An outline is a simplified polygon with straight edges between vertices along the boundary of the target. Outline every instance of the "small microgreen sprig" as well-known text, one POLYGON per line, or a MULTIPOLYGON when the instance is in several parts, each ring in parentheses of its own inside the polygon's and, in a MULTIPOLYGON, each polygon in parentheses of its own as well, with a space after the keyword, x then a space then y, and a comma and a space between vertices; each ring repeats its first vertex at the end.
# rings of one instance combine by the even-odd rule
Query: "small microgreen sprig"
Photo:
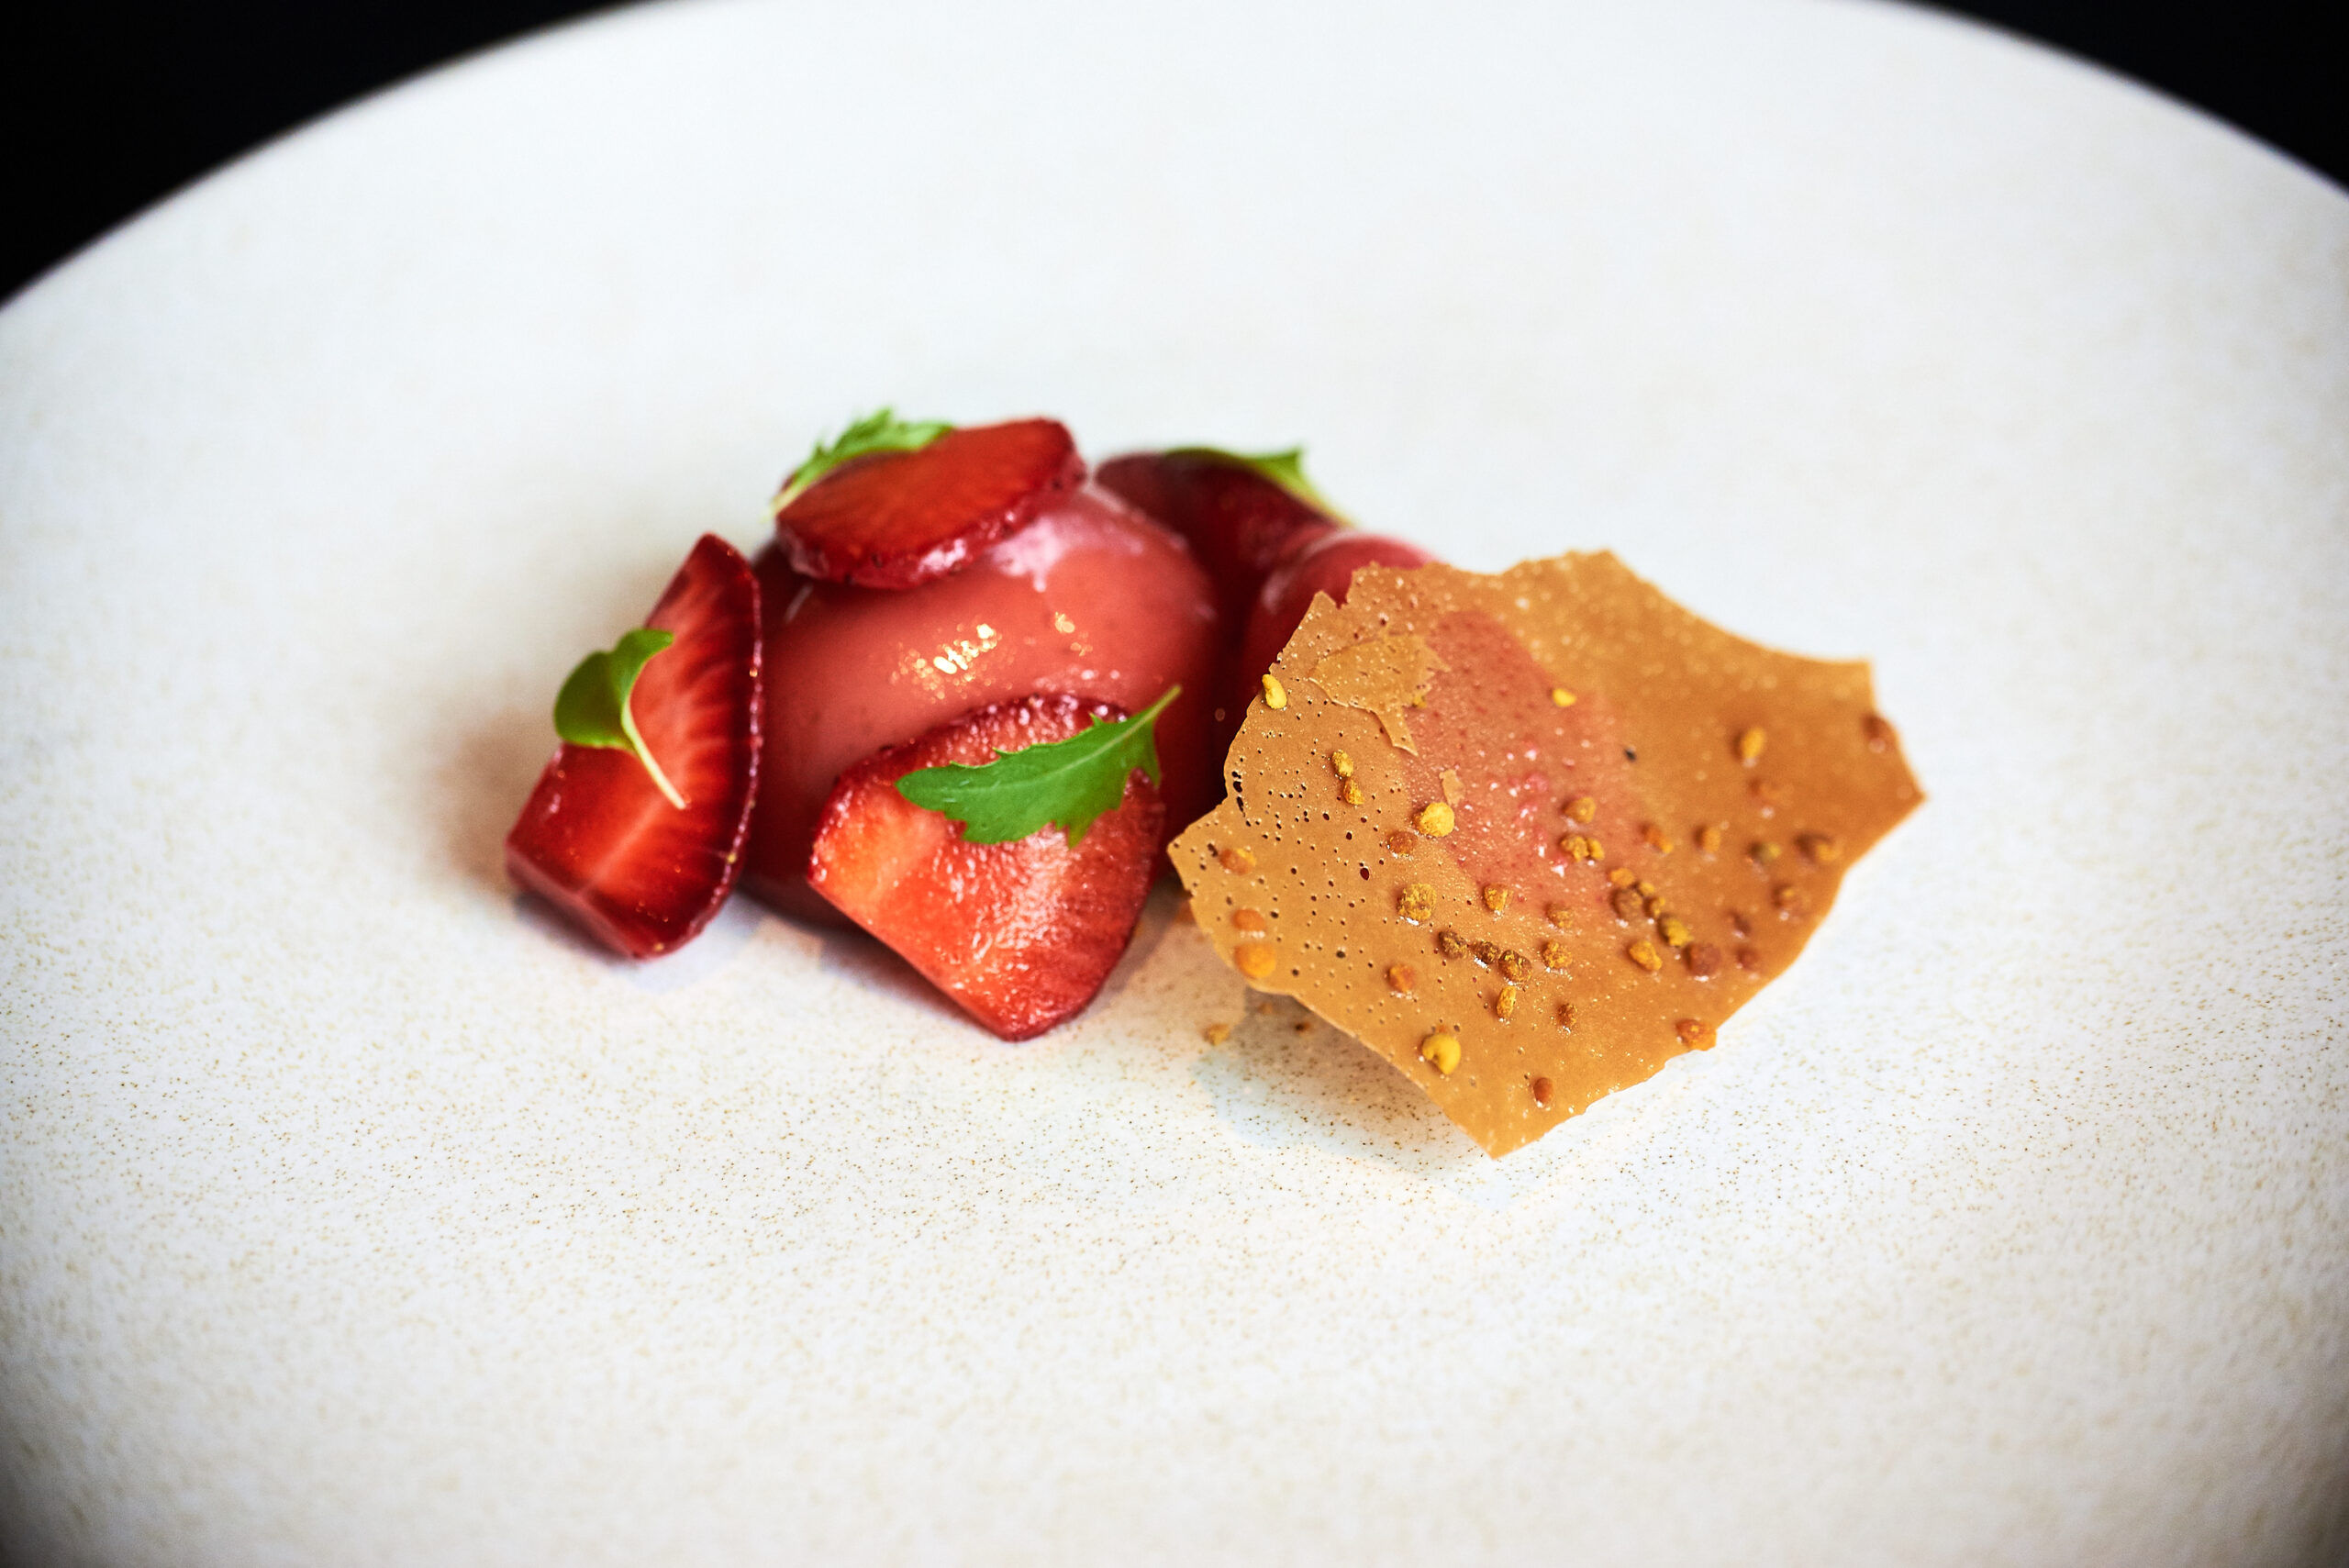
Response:
POLYGON ((1061 827, 1070 846, 1078 844, 1096 819, 1121 804, 1130 773, 1138 767, 1153 785, 1160 781, 1160 765, 1154 740, 1154 720, 1182 691, 1175 684, 1139 714, 1121 720, 1098 720, 1078 734, 1058 741, 1035 743, 978 765, 954 763, 910 772, 896 782, 900 794, 918 806, 937 811, 963 825, 966 843, 989 844, 1023 840, 1050 824, 1061 827))
POLYGON ((636 628, 622 635, 613 651, 592 652, 572 672, 558 694, 553 711, 554 725, 562 739, 574 744, 627 751, 635 756, 668 801, 681 811, 688 804, 664 774, 639 733, 630 707, 631 692, 648 661, 672 645, 674 634, 663 629, 636 628))
POLYGON ((918 450, 955 427, 943 421, 904 421, 896 419, 892 409, 885 406, 849 425, 829 445, 818 439, 809 458, 788 475, 771 505, 778 512, 831 471, 860 456, 874 452, 918 450))

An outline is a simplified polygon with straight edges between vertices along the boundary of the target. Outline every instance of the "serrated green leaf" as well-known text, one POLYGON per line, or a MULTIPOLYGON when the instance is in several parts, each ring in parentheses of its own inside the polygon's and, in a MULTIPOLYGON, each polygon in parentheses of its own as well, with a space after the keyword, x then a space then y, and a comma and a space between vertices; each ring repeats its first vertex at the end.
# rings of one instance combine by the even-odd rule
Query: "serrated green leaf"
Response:
POLYGON ((1300 446, 1279 451, 1254 454, 1241 453, 1211 447, 1177 448, 1173 455, 1208 456, 1245 467, 1338 522, 1349 522, 1305 475, 1303 465, 1304 447, 1300 446))
POLYGON ((674 643, 674 633, 659 628, 636 628, 622 635, 613 651, 592 652, 576 666, 560 690, 553 710, 554 726, 562 739, 573 744, 627 751, 636 757, 671 805, 682 810, 687 803, 664 774, 639 733, 630 706, 631 693, 647 662, 674 643))
POLYGON ((900 794, 914 804, 963 824, 965 842, 989 844, 1022 840, 1050 825, 1060 826, 1072 848, 1079 843, 1095 820, 1121 804, 1130 773, 1139 767, 1152 784, 1159 783, 1160 768, 1154 740, 1154 720, 1182 691, 1176 684, 1140 713, 1123 720, 1099 721, 1067 740, 1033 744, 979 765, 955 763, 907 773, 896 783, 900 794))
POLYGON ((884 407, 849 426, 837 439, 828 445, 819 439, 809 458, 788 476, 772 504, 778 511, 830 472, 854 458, 876 451, 907 451, 918 450, 955 427, 942 421, 899 421, 891 408, 884 407))

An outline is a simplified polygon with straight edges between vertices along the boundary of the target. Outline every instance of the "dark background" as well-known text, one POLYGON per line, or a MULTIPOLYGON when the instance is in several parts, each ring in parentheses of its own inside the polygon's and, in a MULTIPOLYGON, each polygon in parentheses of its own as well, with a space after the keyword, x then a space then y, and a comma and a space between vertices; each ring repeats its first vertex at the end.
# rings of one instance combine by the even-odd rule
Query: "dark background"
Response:
MULTIPOLYGON (((0 23, 0 299, 126 217, 233 156, 346 101, 455 56, 598 6, 548 0, 17 0, 0 23)), ((2209 0, 2198 5, 1987 0, 1946 7, 2076 53, 2206 109, 2349 185, 2349 74, 2343 51, 2318 43, 2325 4, 2209 0)))

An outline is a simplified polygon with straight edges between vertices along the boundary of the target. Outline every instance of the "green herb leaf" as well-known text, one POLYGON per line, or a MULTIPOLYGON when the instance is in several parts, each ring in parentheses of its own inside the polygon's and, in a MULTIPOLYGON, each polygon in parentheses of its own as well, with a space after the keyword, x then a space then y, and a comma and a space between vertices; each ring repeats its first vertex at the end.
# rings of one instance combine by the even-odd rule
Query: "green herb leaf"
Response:
POLYGON ((1300 446, 1279 451, 1257 454, 1244 454, 1210 447, 1177 448, 1174 455, 1191 455, 1210 457, 1245 467, 1341 524, 1348 521, 1308 480, 1303 470, 1304 448, 1300 446))
POLYGON ((1120 721, 1099 721, 1070 739, 1028 746, 980 765, 951 764, 907 773, 896 783, 900 794, 918 806, 938 811, 964 825, 964 840, 977 845, 1019 840, 1053 823, 1062 828, 1071 847, 1077 845, 1097 817, 1119 806, 1130 772, 1139 767, 1153 785, 1160 781, 1160 766, 1154 740, 1154 719, 1182 691, 1177 684, 1140 713, 1120 721))
POLYGON ((830 472, 858 456, 879 451, 907 451, 918 450, 955 427, 943 421, 897 421, 891 408, 884 407, 852 423, 829 446, 818 439, 809 458, 788 476, 772 505, 778 511, 830 472))
POLYGON ((561 688, 553 710, 554 725, 561 738, 574 744, 627 751, 635 756, 673 806, 684 810, 686 801, 664 775, 639 733, 629 705, 632 690, 648 661, 672 645, 674 635, 665 629, 640 628, 624 633, 612 651, 590 653, 573 672, 561 688))

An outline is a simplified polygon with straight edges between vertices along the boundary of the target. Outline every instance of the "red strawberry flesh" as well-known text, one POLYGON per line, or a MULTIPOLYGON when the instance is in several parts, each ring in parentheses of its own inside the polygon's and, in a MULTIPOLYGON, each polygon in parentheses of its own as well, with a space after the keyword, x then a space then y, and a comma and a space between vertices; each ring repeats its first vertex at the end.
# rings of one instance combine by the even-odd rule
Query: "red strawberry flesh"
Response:
POLYGON ((948 431, 917 450, 869 453, 831 471, 781 508, 775 518, 778 539, 796 572, 821 580, 884 589, 903 589, 957 571, 991 545, 1026 526, 1055 495, 1082 484, 1086 469, 1067 429, 1056 420, 1034 418, 948 431))
POLYGON ((1063 694, 1039 695, 986 706, 866 759, 843 772, 820 815, 807 879, 815 890, 900 955, 984 1026, 1008 1041, 1032 1038, 1080 1011, 1095 996, 1127 945, 1154 874, 1164 811, 1157 790, 1136 773, 1119 808, 1096 819, 1074 847, 1055 825, 1015 842, 968 844, 958 823, 905 799, 896 783, 910 771, 950 763, 984 764, 1001 752, 1068 738, 1096 720, 1122 717, 1124 709, 1063 694))
POLYGON ((662 795, 638 758, 624 751, 564 742, 543 773, 506 842, 508 873, 618 951, 639 959, 672 951, 699 932, 724 901, 740 868, 755 792, 759 750, 761 662, 759 586, 746 560, 726 541, 708 535, 699 540, 644 624, 674 633, 675 641, 643 666, 629 705, 646 748, 687 802, 682 811, 662 795))

